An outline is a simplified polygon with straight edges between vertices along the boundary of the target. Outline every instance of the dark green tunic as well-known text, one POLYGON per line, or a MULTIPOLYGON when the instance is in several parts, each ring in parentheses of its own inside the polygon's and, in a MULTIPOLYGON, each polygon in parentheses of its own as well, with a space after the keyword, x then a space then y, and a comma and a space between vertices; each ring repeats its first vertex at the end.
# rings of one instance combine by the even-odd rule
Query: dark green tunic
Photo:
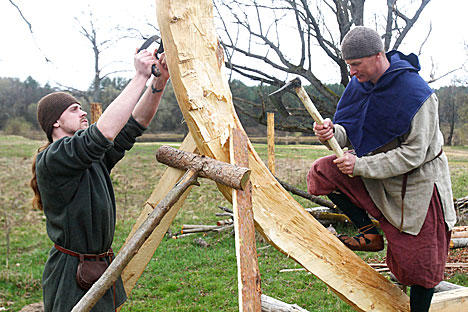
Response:
MULTIPOLYGON (((115 165, 134 144, 136 138, 146 130, 131 117, 125 126, 113 142, 106 139, 94 124, 84 130, 80 130, 72 137, 66 137, 54 142, 37 156, 36 165, 37 180, 47 221, 47 232, 52 242, 67 249, 80 253, 97 254, 107 251, 111 246, 114 235, 116 219, 116 211, 114 193, 109 173, 115 165)), ((70 311, 86 292, 78 286, 75 276, 79 259, 61 252, 52 247, 43 272, 43 296, 45 312, 55 311, 60 312, 70 311)), ((112 287, 94 307, 92 311, 115 311, 112 287)), ((120 306, 127 299, 121 278, 116 282, 116 306, 120 306)))

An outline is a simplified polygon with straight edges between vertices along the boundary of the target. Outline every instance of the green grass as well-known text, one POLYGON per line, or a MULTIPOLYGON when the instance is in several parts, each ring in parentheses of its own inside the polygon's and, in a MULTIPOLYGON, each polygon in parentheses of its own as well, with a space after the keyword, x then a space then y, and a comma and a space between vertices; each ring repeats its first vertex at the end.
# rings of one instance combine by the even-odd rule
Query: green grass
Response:
MULTIPOLYGON (((210 233, 206 236, 194 235, 178 239, 163 239, 152 259, 131 294, 122 311, 238 311, 237 275, 234 236, 229 232, 210 233), (203 238, 210 246, 202 247, 194 242, 194 238, 203 238)), ((0 310, 18 311, 24 306, 41 300, 41 275, 51 244, 47 236, 42 212, 31 210, 30 203, 32 192, 28 187, 32 158, 37 148, 44 143, 15 136, 0 136, 0 185, 1 189, 0 206, 0 310)), ((353 311, 350 307, 341 300, 320 280, 304 271, 286 272, 279 273, 281 269, 300 268, 298 264, 278 251, 257 234, 257 246, 262 292, 267 295, 289 303, 295 303, 310 311, 353 311)), ((179 143, 143 143, 135 146, 114 170, 111 177, 114 183, 118 214, 116 233, 113 248, 118 250, 128 235, 145 202, 159 181, 166 167, 155 160, 155 152, 162 144, 170 144, 176 148, 179 143)), ((214 224, 223 218, 214 215, 221 211, 218 206, 233 207, 217 189, 214 182, 200 178, 200 186, 193 188, 170 228, 173 233, 180 231, 182 224, 214 224)), ((275 147, 276 161, 276 175, 282 180, 301 189, 306 189, 305 176, 313 160, 331 153, 321 146, 299 145, 279 145, 275 147)), ((449 158, 455 198, 468 195, 468 149, 463 147, 446 147, 446 151, 449 158)), ((381 260, 385 255, 384 251, 377 253, 357 253, 363 258, 373 262, 381 260)), ((468 278, 460 273, 450 277, 449 281, 468 287, 468 278)), ((266 145, 254 144, 256 150, 266 163, 266 145)), ((307 208, 314 204, 294 195, 297 201, 307 208)), ((352 233, 354 228, 342 226, 336 230, 352 233)))

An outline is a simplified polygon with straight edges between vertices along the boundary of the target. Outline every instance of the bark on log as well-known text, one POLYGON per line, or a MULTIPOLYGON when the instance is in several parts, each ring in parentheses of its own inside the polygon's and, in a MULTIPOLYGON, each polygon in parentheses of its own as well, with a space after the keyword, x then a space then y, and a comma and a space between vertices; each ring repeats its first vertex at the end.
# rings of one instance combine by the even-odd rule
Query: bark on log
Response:
POLYGON ((135 233, 127 244, 122 248, 117 256, 104 273, 93 285, 74 307, 71 312, 86 312, 91 310, 92 308, 115 282, 120 276, 123 270, 127 265, 156 227, 157 227, 164 216, 190 186, 197 184, 197 171, 189 170, 178 183, 158 205, 147 219, 135 233))
MULTIPOLYGON (((253 210, 257 228, 271 244, 306 268, 324 282, 341 298, 357 310, 362 311, 392 310, 409 311, 409 297, 370 267, 359 257, 345 246, 300 206, 286 190, 277 182, 249 142, 249 162, 253 192, 253 210)), ((243 128, 235 112, 227 79, 223 73, 224 67, 223 51, 216 36, 213 18, 212 0, 157 0, 156 4, 159 27, 164 44, 173 87, 188 127, 201 153, 224 162, 229 161, 229 149, 228 144, 230 129, 243 128)), ((232 200, 231 189, 217 185, 228 200, 232 200)))
MULTIPOLYGON (((253 213, 252 208, 252 186, 250 182, 246 185, 245 191, 232 189, 235 240, 238 278, 239 312, 261 312, 261 286, 256 247, 255 230, 253 213)), ((230 141, 230 152, 231 164, 244 167, 249 167, 248 159, 247 136, 243 132, 237 129, 232 129, 230 141)))
POLYGON ((198 172, 198 176, 204 178, 209 178, 217 182, 236 189, 244 189, 249 179, 250 173, 250 169, 233 165, 208 157, 202 156, 184 151, 178 150, 166 145, 159 148, 156 154, 156 157, 158 161, 174 168, 185 170, 194 170, 198 172))

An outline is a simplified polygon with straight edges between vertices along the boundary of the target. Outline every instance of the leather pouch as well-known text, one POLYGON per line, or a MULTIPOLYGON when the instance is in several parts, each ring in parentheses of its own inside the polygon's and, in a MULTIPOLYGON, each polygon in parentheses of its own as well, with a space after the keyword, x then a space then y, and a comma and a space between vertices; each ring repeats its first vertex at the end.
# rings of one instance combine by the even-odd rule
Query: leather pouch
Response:
POLYGON ((85 290, 89 290, 92 286, 101 276, 107 268, 108 264, 104 261, 101 261, 97 256, 95 261, 85 261, 84 256, 80 254, 79 259, 79 263, 77 268, 76 277, 77 282, 80 288, 85 290))

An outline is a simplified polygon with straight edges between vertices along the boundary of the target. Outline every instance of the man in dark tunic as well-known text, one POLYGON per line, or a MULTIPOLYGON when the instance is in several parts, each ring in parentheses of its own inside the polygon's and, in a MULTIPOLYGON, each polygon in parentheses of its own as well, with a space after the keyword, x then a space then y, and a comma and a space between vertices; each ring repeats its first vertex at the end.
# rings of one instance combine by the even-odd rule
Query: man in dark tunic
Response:
MULTIPOLYGON (((48 144, 40 149, 33 164, 33 178, 31 182, 35 195, 33 202, 38 208, 43 209, 47 220, 47 232, 54 245, 50 251, 43 274, 43 295, 45 312, 55 311, 60 312, 70 311, 87 291, 79 286, 76 279, 77 267, 80 260, 75 254, 106 255, 102 258, 108 263, 112 260, 105 254, 111 249, 116 223, 116 207, 110 172, 115 165, 134 144, 137 137, 141 135, 156 113, 164 88, 169 77, 164 54, 158 60, 149 52, 145 50, 135 54, 134 61, 136 72, 133 78, 122 92, 108 107, 97 122, 88 127, 87 113, 83 111, 78 101, 72 96, 62 92, 56 92, 43 97, 38 104, 38 120, 48 139, 48 144), (141 98, 139 98, 151 75, 151 68, 155 63, 162 75, 152 80, 153 88, 148 88, 141 98)), ((93 311, 113 311, 127 299, 121 278, 118 280, 94 306, 93 311)))
POLYGON ((384 249, 383 238, 367 214, 377 219, 387 239, 387 264, 392 272, 402 284, 411 286, 410 303, 411 311, 428 311, 435 287, 443 278, 451 232, 456 220, 452 196, 447 156, 442 152, 443 138, 439 128, 438 111, 438 101, 433 91, 419 75, 420 65, 415 54, 406 55, 396 50, 385 53, 382 41, 377 32, 367 27, 359 26, 347 33, 342 42, 342 55, 349 67, 352 79, 346 88, 338 104, 333 123, 328 119, 321 125, 314 125, 314 130, 319 140, 325 144, 328 139, 335 137, 341 147, 347 147, 354 151, 345 153, 343 157, 328 156, 315 161, 307 176, 308 190, 313 195, 327 195, 353 222, 359 229, 359 234, 353 238, 342 234, 339 239, 352 250, 376 251, 384 249))

